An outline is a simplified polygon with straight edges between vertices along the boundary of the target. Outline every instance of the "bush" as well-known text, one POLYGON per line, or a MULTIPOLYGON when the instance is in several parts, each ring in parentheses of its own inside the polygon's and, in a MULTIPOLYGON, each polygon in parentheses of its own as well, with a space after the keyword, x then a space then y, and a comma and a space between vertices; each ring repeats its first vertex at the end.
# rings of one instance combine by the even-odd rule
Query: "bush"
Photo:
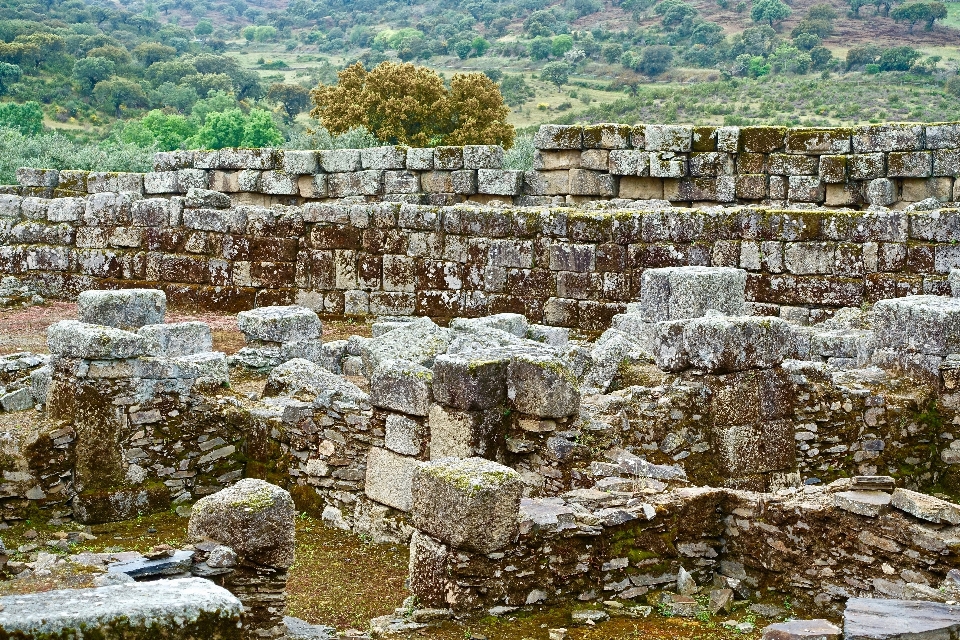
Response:
POLYGON ((0 104, 0 127, 15 129, 24 135, 35 135, 41 133, 43 126, 43 114, 41 104, 31 101, 23 104, 5 103, 0 104))
POLYGON ((151 170, 155 148, 145 148, 111 139, 98 145, 76 143, 59 133, 28 136, 13 128, 0 128, 0 147, 5 150, 0 156, 0 184, 15 184, 15 169, 22 167, 108 171, 143 172, 151 170))
POLYGON ((960 75, 953 75, 945 84, 945 90, 949 93, 955 96, 960 97, 960 75))

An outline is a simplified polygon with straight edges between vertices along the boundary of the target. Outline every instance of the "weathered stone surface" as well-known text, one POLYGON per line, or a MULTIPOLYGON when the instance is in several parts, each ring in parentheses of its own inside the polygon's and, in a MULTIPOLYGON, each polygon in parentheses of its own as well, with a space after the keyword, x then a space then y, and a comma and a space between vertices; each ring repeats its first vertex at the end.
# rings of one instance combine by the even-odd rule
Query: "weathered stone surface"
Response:
POLYGON ((285 396, 311 402, 319 397, 336 398, 360 405, 369 406, 369 399, 367 394, 346 379, 330 372, 317 363, 303 359, 291 359, 272 370, 263 391, 263 397, 272 397, 285 396))
POLYGON ((820 619, 812 620, 794 620, 770 625, 764 628, 762 634, 762 640, 831 640, 838 639, 842 633, 841 629, 827 620, 820 619))
POLYGON ((834 505, 835 507, 861 515, 872 517, 878 517, 886 508, 890 504, 891 498, 890 494, 883 492, 853 491, 839 492, 834 494, 834 505))
POLYGON ((722 373, 774 367, 782 362, 790 352, 792 345, 792 330, 788 323, 778 318, 740 316, 733 317, 715 315, 706 317, 658 324, 653 347, 657 365, 662 369, 674 371, 692 367, 713 373, 722 373))
POLYGON ((233 548, 242 560, 246 558, 261 565, 283 568, 290 567, 294 558, 294 519, 296 512, 293 501, 289 493, 281 488, 261 480, 243 479, 228 488, 201 499, 193 505, 188 530, 190 535, 209 538, 233 548))
POLYGON ((213 341, 211 327, 205 323, 193 321, 177 323, 147 325, 139 329, 137 333, 147 339, 147 353, 156 356, 176 357, 192 355, 204 352, 210 352, 213 348, 213 341))
POLYGON ((450 331, 437 325, 428 318, 418 318, 377 338, 366 341, 360 346, 360 354, 368 371, 372 373, 380 363, 386 360, 405 360, 424 366, 431 367, 437 355, 446 351, 451 339, 450 331))
POLYGON ((878 348, 887 348, 902 351, 941 356, 960 351, 960 298, 923 295, 881 300, 874 305, 873 320, 878 348))
POLYGON ((743 315, 745 298, 746 270, 723 267, 669 267, 656 269, 648 269, 643 272, 641 284, 641 312, 648 321, 655 322, 703 316, 710 309, 729 315, 743 315))
POLYGON ((960 506, 932 496, 901 488, 897 488, 893 492, 890 505, 923 520, 939 524, 944 523, 952 525, 960 525, 960 506))
POLYGON ((422 454, 427 434, 427 428, 421 422, 403 415, 390 413, 385 420, 385 429, 384 444, 387 449, 406 456, 418 456, 422 454))
POLYGON ((65 320, 52 325, 47 331, 47 344, 52 354, 64 357, 92 359, 122 359, 135 357, 146 354, 147 342, 145 338, 137 334, 119 329, 69 320, 65 320))
POLYGON ((136 329, 147 325, 163 323, 166 309, 166 295, 162 291, 151 289, 124 289, 113 291, 82 291, 78 297, 78 315, 81 322, 125 329, 136 329))
POLYGON ((201 578, 189 578, 180 580, 164 580, 87 589, 69 589, 0 598, 0 635, 25 640, 87 636, 92 628, 104 640, 162 638, 185 640, 240 640, 243 634, 240 624, 242 608, 240 601, 227 590, 201 578))
POLYGON ((512 541, 517 532, 520 501, 523 488, 519 473, 507 467, 479 457, 459 460, 442 460, 423 464, 416 469, 413 482, 413 521, 416 528, 454 547, 470 549, 483 553, 490 553, 503 548, 512 541))
POLYGON ((960 606, 929 602, 888 599, 850 598, 847 603, 844 613, 844 640, 912 640, 917 639, 944 640, 955 637, 960 631, 960 606))
POLYGON ((401 360, 384 360, 379 362, 371 377, 371 405, 407 414, 426 417, 429 413, 432 396, 433 372, 429 369, 412 362, 401 360))
POLYGON ((546 354, 534 354, 522 353, 513 356, 507 369, 507 396, 512 407, 519 412, 548 418, 560 418, 575 414, 579 407, 580 395, 576 378, 566 363, 556 357, 546 354))
POLYGON ((299 306, 274 306, 272 307, 262 307, 238 313, 237 319, 240 330, 250 339, 281 343, 302 340, 310 340, 319 338, 323 327, 315 311, 299 306))
POLYGON ((430 437, 429 447, 431 460, 451 458, 469 458, 474 456, 492 458, 503 438, 504 420, 502 409, 497 408, 478 411, 464 411, 435 404, 431 406, 428 422, 430 437))
POLYGON ((471 354, 451 354, 438 356, 433 367, 433 394, 436 402, 453 408, 465 410, 480 410, 506 405, 507 395, 507 367, 510 361, 509 357, 492 352, 488 353, 482 352, 471 354))
POLYGON ((404 512, 409 512, 413 509, 412 487, 413 479, 418 463, 416 458, 400 455, 390 450, 373 447, 368 454, 367 461, 365 489, 366 495, 371 499, 404 512))

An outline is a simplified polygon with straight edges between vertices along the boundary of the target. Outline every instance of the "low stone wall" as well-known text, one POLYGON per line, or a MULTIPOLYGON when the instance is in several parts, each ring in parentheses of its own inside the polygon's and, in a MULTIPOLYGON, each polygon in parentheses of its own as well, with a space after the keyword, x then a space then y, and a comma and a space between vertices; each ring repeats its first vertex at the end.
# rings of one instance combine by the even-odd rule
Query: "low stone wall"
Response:
POLYGON ((239 310, 295 302, 325 313, 341 315, 423 315, 445 318, 511 311, 550 325, 602 329, 639 294, 641 275, 648 268, 692 265, 737 266, 747 270, 747 296, 753 313, 778 315, 782 311, 806 322, 823 320, 832 308, 861 305, 885 298, 924 293, 949 294, 947 273, 960 263, 960 210, 859 212, 819 210, 795 211, 746 207, 651 210, 638 203, 619 209, 590 211, 559 208, 434 207, 394 203, 365 204, 315 203, 292 207, 227 206, 226 202, 200 192, 191 198, 142 198, 132 193, 100 193, 81 198, 0 197, 0 272, 21 276, 47 295, 70 297, 85 289, 146 286, 164 289, 172 302, 216 309, 239 310))
MULTIPOLYGON (((843 487, 809 488, 790 496, 705 488, 678 489, 665 493, 581 490, 553 498, 525 500, 520 505, 519 527, 510 542, 491 549, 480 549, 488 534, 451 544, 451 535, 416 532, 411 543, 410 588, 424 605, 464 611, 499 606, 620 599, 627 601, 666 591, 677 592, 681 570, 691 574, 688 595, 730 588, 738 599, 766 601, 781 606, 786 598, 806 613, 819 612, 837 615, 848 597, 928 597, 958 561, 958 527, 924 520, 884 505, 871 513, 857 513, 836 504, 843 487)), ((414 520, 424 528, 435 528, 429 505, 415 505, 414 520)), ((698 603, 681 604, 666 604, 677 615, 695 617, 698 603)))
POLYGON ((22 170, 18 175, 20 195, 76 195, 118 191, 170 197, 198 187, 233 194, 235 204, 298 204, 304 201, 347 198, 444 205, 467 201, 548 205, 613 198, 666 200, 676 204, 803 203, 860 208, 870 205, 901 205, 932 197, 943 201, 960 200, 954 184, 960 165, 960 123, 872 125, 848 128, 700 127, 677 125, 644 125, 542 126, 535 139, 536 155, 533 171, 504 170, 502 147, 476 146, 427 148, 381 147, 360 150, 284 151, 269 149, 226 149, 218 151, 178 151, 157 154, 153 173, 133 174, 69 171, 22 170))

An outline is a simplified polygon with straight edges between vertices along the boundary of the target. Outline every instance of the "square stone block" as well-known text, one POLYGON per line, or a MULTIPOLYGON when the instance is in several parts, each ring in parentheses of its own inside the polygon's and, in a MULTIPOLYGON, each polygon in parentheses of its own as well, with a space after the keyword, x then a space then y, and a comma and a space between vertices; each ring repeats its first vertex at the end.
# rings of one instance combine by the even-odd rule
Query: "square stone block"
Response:
POLYGON ((279 306, 261 307, 248 311, 240 312, 237 317, 239 327, 248 340, 258 340, 279 343, 294 341, 316 339, 320 337, 322 328, 319 318, 315 312, 304 307, 292 305, 290 306, 279 306))
POLYGON ((166 307, 166 296, 163 291, 152 289, 125 289, 116 291, 94 290, 81 292, 78 297, 78 317, 81 322, 125 329, 135 329, 147 325, 163 323, 166 307))
POLYGON ((523 486, 520 476, 516 471, 494 462, 478 458, 469 458, 462 460, 444 460, 422 464, 415 471, 413 482, 413 523, 415 528, 455 548, 469 549, 483 553, 492 553, 509 545, 517 534, 519 509, 523 486))
POLYGON ((183 322, 177 323, 148 325, 140 328, 137 333, 147 339, 148 353, 155 356, 178 357, 213 351, 212 331, 208 324, 201 322, 183 322))
POLYGON ((790 324, 779 318, 747 316, 732 317, 716 315, 658 324, 653 347, 655 359, 659 368, 676 372, 690 367, 712 373, 724 373, 756 369, 766 369, 779 365, 790 352, 793 342, 793 333, 790 324))
POLYGON ((436 402, 449 407, 464 410, 480 410, 507 406, 507 369, 511 358, 494 352, 480 352, 467 354, 446 354, 437 357, 433 370, 433 397, 436 402))
POLYGON ((371 376, 370 387, 370 400, 372 405, 378 407, 412 415, 424 417, 428 415, 432 398, 432 387, 433 375, 430 369, 405 360, 386 360, 379 363, 371 376))
POLYGON ((561 359, 548 355, 522 353, 514 355, 507 369, 507 395, 513 409, 522 413, 548 418, 561 418, 575 414, 579 410, 580 396, 577 379, 567 365, 561 359))
POLYGON ((873 321, 878 349, 942 356, 960 352, 960 298, 925 295, 879 300, 874 306, 873 321))
POLYGON ((412 487, 414 475, 419 464, 416 458, 401 455, 389 450, 373 446, 368 453, 366 470, 365 491, 367 497, 375 501, 405 512, 410 512, 413 507, 412 487))
POLYGON ((428 423, 430 435, 429 451, 431 460, 447 458, 492 457, 497 454, 497 449, 504 436, 505 423, 503 410, 499 408, 477 411, 465 411, 434 404, 430 408, 428 423))
POLYGON ((644 270, 641 281, 641 312, 647 321, 654 322, 703 316, 709 308, 731 315, 742 315, 745 301, 746 271, 740 269, 721 267, 672 267, 644 270))
POLYGON ((116 328, 70 320, 65 320, 52 325, 47 332, 47 345, 52 355, 70 358, 97 359, 122 359, 138 357, 146 352, 146 339, 134 333, 116 328))

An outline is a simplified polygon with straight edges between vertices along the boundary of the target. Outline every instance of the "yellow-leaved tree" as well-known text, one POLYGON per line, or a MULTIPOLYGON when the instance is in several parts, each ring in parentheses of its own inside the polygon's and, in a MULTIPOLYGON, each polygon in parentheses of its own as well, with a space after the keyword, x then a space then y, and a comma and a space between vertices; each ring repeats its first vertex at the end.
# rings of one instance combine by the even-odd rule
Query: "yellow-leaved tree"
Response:
POLYGON ((314 107, 309 114, 333 134, 340 134, 357 127, 364 127, 384 143, 420 147, 473 144, 498 144, 506 148, 512 146, 515 128, 505 121, 509 111, 496 84, 483 74, 455 74, 448 88, 436 71, 408 63, 395 63, 387 61, 369 71, 359 62, 339 72, 337 85, 319 85, 310 92, 314 107))

